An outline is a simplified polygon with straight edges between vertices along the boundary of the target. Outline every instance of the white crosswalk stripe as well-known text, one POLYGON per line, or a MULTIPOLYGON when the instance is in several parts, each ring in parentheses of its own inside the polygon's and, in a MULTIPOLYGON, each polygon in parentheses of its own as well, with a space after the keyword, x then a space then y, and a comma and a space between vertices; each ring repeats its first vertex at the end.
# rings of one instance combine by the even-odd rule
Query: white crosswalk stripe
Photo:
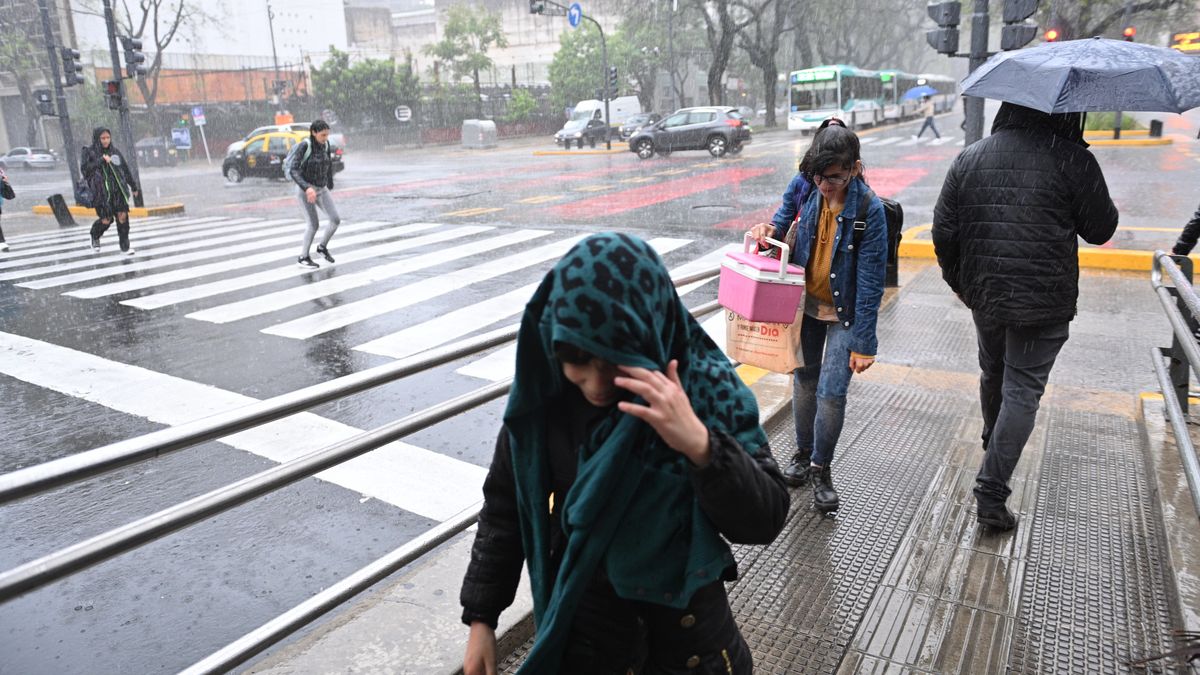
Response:
POLYGON ((952 143, 957 140, 960 145, 962 141, 953 136, 943 136, 939 139, 935 139, 928 144, 932 146, 937 146, 952 143))
POLYGON ((552 234, 544 230, 520 230, 482 241, 458 245, 446 250, 433 252, 411 258, 374 267, 362 272, 332 278, 298 287, 272 293, 191 313, 187 317, 214 323, 226 323, 264 314, 295 305, 418 271, 552 234))
POLYGON ((890 138, 886 138, 881 140, 875 144, 875 147, 880 147, 900 142, 903 139, 899 137, 892 137, 890 138))
MULTIPOLYGON (((90 225, 83 227, 76 227, 41 235, 23 235, 23 237, 39 237, 35 239, 29 239, 14 237, 7 238, 9 243, 16 247, 4 256, 0 256, 0 260, 11 261, 24 256, 35 255, 55 250, 64 250, 78 247, 87 247, 90 242, 90 225)), ((179 228, 179 231, 190 231, 194 225, 196 229, 211 227, 212 223, 229 221, 226 217, 213 216, 211 217, 195 218, 166 223, 145 224, 139 219, 134 219, 131 225, 131 237, 164 234, 164 230, 179 228)), ((109 241, 108 235, 115 234, 115 225, 111 225, 102 241, 109 241)))

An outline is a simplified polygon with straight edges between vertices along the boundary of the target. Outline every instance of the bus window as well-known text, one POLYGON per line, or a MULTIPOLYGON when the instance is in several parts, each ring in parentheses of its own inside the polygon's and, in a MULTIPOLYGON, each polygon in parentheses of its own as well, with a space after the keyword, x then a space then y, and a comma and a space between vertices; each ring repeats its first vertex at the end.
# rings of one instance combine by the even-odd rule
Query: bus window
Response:
POLYGON ((792 109, 796 111, 832 109, 838 109, 838 89, 836 80, 822 82, 806 83, 793 85, 791 93, 791 101, 792 109))

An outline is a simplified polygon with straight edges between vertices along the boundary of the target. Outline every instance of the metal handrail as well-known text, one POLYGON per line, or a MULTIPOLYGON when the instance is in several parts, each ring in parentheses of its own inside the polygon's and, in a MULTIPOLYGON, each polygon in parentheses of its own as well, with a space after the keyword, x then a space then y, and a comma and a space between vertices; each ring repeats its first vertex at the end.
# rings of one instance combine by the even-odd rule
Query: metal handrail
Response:
POLYGON ((1182 271, 1170 254, 1156 249, 1152 260, 1151 282, 1172 327, 1173 339, 1171 348, 1153 348, 1152 363, 1163 394, 1165 412, 1171 424, 1196 513, 1200 518, 1200 466, 1187 424, 1186 412, 1188 389, 1187 369, 1200 376, 1200 349, 1197 345, 1196 329, 1200 321, 1200 300, 1191 284, 1191 261, 1183 257, 1188 270, 1182 271), (1166 286, 1163 282, 1164 270, 1173 283, 1173 287, 1166 286), (1179 304, 1187 308, 1191 315, 1190 319, 1184 317, 1179 304), (1173 364, 1170 372, 1163 360, 1170 360, 1173 364), (1182 367, 1181 358, 1186 359, 1188 368, 1182 367))
MULTIPOLYGON (((519 326, 513 325, 461 341, 457 345, 435 348, 407 358, 284 394, 245 406, 91 450, 0 475, 0 505, 173 452, 283 418, 325 403, 331 402, 506 343, 516 337, 519 326)), ((717 276, 720 268, 710 269, 672 279, 677 287, 717 276)))

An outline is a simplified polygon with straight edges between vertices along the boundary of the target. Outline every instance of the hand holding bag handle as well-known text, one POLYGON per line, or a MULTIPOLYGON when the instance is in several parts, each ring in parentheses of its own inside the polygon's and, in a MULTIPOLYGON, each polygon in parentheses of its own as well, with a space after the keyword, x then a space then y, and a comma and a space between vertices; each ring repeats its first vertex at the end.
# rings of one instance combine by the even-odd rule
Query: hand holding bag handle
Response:
MULTIPOLYGON (((785 279, 788 263, 790 259, 790 247, 784 242, 771 238, 764 238, 765 242, 777 247, 781 250, 778 277, 781 280, 785 279)), ((750 253, 752 249, 757 247, 757 241, 750 232, 746 232, 744 238, 744 253, 750 253)))

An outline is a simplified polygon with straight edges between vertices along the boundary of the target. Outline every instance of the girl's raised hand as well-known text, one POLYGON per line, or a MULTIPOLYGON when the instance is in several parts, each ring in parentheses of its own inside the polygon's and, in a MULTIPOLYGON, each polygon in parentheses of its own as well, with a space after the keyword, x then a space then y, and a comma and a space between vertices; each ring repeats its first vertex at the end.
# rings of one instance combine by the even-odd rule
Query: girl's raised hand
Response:
POLYGON ((671 448, 684 455, 695 465, 701 467, 706 466, 710 462, 709 431, 696 415, 678 377, 678 361, 673 359, 668 364, 666 373, 633 367, 618 367, 621 374, 613 380, 615 385, 631 392, 645 400, 648 406, 625 401, 618 402, 619 409, 648 423, 671 448))

